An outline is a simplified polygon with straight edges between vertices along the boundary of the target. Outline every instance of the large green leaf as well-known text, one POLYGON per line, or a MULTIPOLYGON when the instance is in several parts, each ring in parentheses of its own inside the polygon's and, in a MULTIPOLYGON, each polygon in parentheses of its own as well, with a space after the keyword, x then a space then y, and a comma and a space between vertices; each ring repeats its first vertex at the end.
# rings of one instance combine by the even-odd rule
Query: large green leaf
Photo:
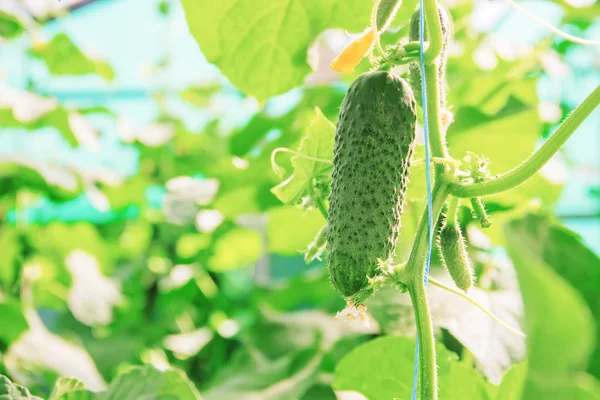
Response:
MULTIPOLYGON (((370 400, 391 399, 407 400, 411 398, 414 359, 415 355, 415 340, 405 337, 382 337, 367 343, 355 349, 343 358, 337 365, 333 386, 336 391, 353 391, 361 393, 370 400)), ((437 348, 437 358, 439 378, 439 399, 450 400, 482 400, 489 399, 488 390, 489 386, 477 372, 465 364, 459 362, 456 354, 449 351, 440 344, 437 348)))
POLYGON ((519 234, 509 227, 506 232, 509 253, 515 265, 523 297, 527 325, 528 369, 522 399, 539 399, 558 400, 582 398, 592 398, 589 389, 584 385, 585 379, 583 374, 594 346, 595 333, 592 315, 580 294, 564 280, 558 276, 530 246, 523 239, 523 235, 519 234))
MULTIPOLYGON (((530 214, 521 219, 511 222, 509 226, 510 234, 515 236, 535 254, 557 273, 575 288, 583 298, 594 315, 596 321, 600 321, 600 257, 585 244, 580 236, 549 217, 534 214, 530 214)), ((595 376, 600 378, 600 347, 596 347, 587 371, 595 376)), ((596 325, 596 342, 600 344, 600 325, 596 325)))
POLYGON ((201 396, 190 380, 182 372, 175 370, 160 371, 152 366, 134 368, 116 378, 110 385, 107 391, 94 393, 84 389, 82 383, 72 379, 61 379, 56 385, 51 400, 165 400, 169 399, 186 400, 201 400, 201 396))
POLYGON ((301 84, 310 70, 307 60, 307 50, 317 36, 327 28, 340 28, 352 31, 360 31, 368 25, 372 2, 368 0, 228 0, 221 1, 200 0, 182 0, 191 32, 199 44, 203 53, 209 61, 216 64, 232 83, 245 93, 262 100, 287 91, 301 84))
POLYGON ((175 370, 160 371, 150 365, 145 367, 135 368, 126 373, 119 376, 112 382, 107 392, 99 398, 102 400, 137 400, 141 399, 154 400, 170 399, 171 398, 181 400, 200 400, 200 396, 193 384, 182 372, 175 370))

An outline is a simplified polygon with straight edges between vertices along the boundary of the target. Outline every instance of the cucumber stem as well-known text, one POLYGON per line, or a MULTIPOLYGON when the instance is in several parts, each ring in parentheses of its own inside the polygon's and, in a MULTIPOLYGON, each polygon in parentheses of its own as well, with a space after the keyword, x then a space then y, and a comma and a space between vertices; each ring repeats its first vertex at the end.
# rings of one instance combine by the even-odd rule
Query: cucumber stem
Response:
POLYGON ((447 210, 446 219, 446 224, 452 226, 456 225, 457 216, 457 212, 459 204, 459 198, 455 197, 451 197, 449 203, 447 210))
MULTIPOLYGON (((428 210, 426 206, 418 227, 410 255, 403 273, 404 276, 410 277, 407 287, 411 297, 419 339, 419 370, 421 393, 421 400, 437 400, 437 371, 435 351, 435 339, 424 282, 425 272, 425 267, 428 245, 428 210)), ((432 191, 432 214, 434 222, 438 219, 448 195, 445 185, 437 182, 432 191)))
POLYGON ((562 146, 583 122, 594 110, 600 103, 600 84, 561 124, 548 140, 534 153, 520 165, 512 170, 493 179, 480 183, 467 184, 453 183, 449 184, 449 190, 452 195, 463 198, 469 198, 490 195, 506 191, 515 187, 523 183, 539 171, 562 146))
POLYGON ((470 198, 470 200, 474 214, 479 220, 480 224, 482 228, 489 228, 492 223, 489 218, 485 209, 482 201, 480 197, 473 197, 475 198, 470 198))
MULTIPOLYGON (((443 44, 443 37, 441 24, 438 11, 437 2, 436 0, 423 0, 423 4, 424 8, 423 12, 424 14, 429 36, 429 43, 425 51, 425 64, 428 65, 435 64, 442 50, 443 44)), ((438 89, 436 84, 435 90, 438 89)), ((435 70, 437 70, 437 64, 435 70)))

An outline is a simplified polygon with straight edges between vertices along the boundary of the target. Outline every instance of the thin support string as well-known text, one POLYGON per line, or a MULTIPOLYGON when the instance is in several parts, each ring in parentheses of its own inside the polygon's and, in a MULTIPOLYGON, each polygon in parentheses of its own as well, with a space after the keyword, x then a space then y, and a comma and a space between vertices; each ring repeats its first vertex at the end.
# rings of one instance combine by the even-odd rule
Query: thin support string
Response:
MULTIPOLYGON (((422 104, 424 124, 425 159, 426 169, 426 176, 428 216, 428 245, 425 270, 424 279, 424 285, 427 286, 429 274, 432 250, 433 238, 433 205, 431 183, 431 158, 429 146, 428 112, 427 101, 425 73, 424 50, 424 29, 425 25, 424 21, 423 0, 419 0, 419 19, 420 64, 422 104)), ((416 340, 414 369, 412 395, 412 400, 417 400, 417 396, 419 361, 419 337, 417 332, 416 340)))

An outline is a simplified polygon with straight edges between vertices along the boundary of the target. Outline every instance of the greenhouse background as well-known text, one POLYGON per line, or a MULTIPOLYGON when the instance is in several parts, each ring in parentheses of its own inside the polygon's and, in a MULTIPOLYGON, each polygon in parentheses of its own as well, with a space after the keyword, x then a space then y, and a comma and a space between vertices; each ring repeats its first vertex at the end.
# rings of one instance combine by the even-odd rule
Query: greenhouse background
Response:
MULTIPOLYGON (((32 236, 31 243, 43 255, 27 261, 32 296, 40 302, 36 312, 49 331, 68 332, 68 339, 86 347, 97 365, 89 364, 89 355, 51 335, 31 338, 11 353, 4 345, 0 372, 21 380, 38 393, 50 393, 47 376, 76 374, 91 390, 104 388, 106 377, 114 375, 138 358, 144 363, 162 367, 170 363, 164 349, 175 353, 175 364, 203 380, 228 363, 233 346, 229 341, 256 317, 245 306, 255 284, 280 284, 310 271, 322 271, 322 262, 313 262, 307 267, 300 252, 319 229, 321 215, 309 212, 307 225, 302 223, 305 213, 284 208, 271 208, 275 200, 262 196, 276 180, 266 168, 256 170, 258 190, 239 184, 253 174, 236 177, 236 171, 251 171, 253 165, 269 166, 270 144, 284 139, 288 129, 301 130, 290 121, 307 117, 296 109, 309 95, 333 116, 350 82, 327 68, 330 61, 357 34, 337 29, 325 32, 311 50, 313 71, 307 78, 308 85, 261 102, 240 92, 204 57, 187 24, 184 10, 178 0, 100 0, 84 1, 0 0, 0 9, 14 12, 26 21, 42 21, 34 33, 0 41, 0 163, 19 159, 56 169, 54 179, 62 180, 61 166, 82 175, 85 189, 77 197, 64 201, 20 191, 13 201, 0 202, 0 221, 32 236), (136 326, 148 322, 137 316, 149 311, 134 298, 147 287, 136 287, 148 277, 135 266, 140 261, 158 278, 153 287, 158 315, 174 314, 162 327, 136 326), (205 270, 189 266, 210 242, 211 250, 209 272, 225 273, 218 285, 205 270), (65 113, 48 123, 35 124, 40 115, 58 109, 65 113), (221 168, 233 177, 219 181, 213 172, 221 168), (72 251, 68 242, 81 240, 83 252, 72 251), (227 243, 209 235, 223 228, 227 243), (174 162, 159 151, 167 142, 174 162), (154 239, 166 241, 165 248, 152 248, 154 239), (149 225, 164 223, 171 228, 152 230, 149 225), (146 327, 147 340, 135 340, 146 327), (67 268, 57 266, 59 257, 65 259, 67 268), (220 342, 204 348, 218 334, 220 342), (327 84, 328 90, 306 90, 327 84), (248 129, 261 132, 248 139, 248 129), (114 308, 125 300, 124 312, 114 308), (224 187, 227 195, 214 197, 224 187), (173 325, 185 333, 173 333, 173 325), (137 179, 142 172, 151 178, 137 179), (74 316, 64 316, 67 307, 74 316), (64 15, 54 14, 63 7, 64 15)), ((595 111, 540 174, 549 182, 540 197, 551 202, 558 217, 600 256, 600 112, 595 111)), ((542 121, 538 144, 600 83, 600 47, 565 46, 564 54, 543 53, 542 72, 535 86, 539 102, 537 111, 542 121)), ((476 1, 468 23, 475 31, 489 35, 474 54, 474 62, 484 71, 534 52, 539 44, 554 40, 547 30, 501 2, 476 1)), ((559 25, 565 13, 559 5, 545 1, 526 1, 521 4, 553 25, 559 25)), ((320 279, 314 294, 301 285, 299 298, 274 293, 267 300, 283 308, 303 305, 329 285, 320 279)), ((600 38, 600 15, 589 27, 561 26, 571 33, 590 38, 600 38)), ((0 252, 7 254, 12 242, 0 233, 0 252)), ((14 339, 18 334, 0 327, 0 339, 14 339)), ((321 307, 333 313, 341 303, 332 300, 321 307)), ((458 45, 450 49, 450 57, 465 51, 458 45)), ((217 388, 207 399, 221 398, 217 388)), ((0 312, 13 313, 0 302, 0 312)), ((0 270, 8 264, 0 254, 0 270)), ((1 279, 12 278, 5 268, 1 279)), ((239 341, 260 341, 255 337, 243 338, 239 341)))

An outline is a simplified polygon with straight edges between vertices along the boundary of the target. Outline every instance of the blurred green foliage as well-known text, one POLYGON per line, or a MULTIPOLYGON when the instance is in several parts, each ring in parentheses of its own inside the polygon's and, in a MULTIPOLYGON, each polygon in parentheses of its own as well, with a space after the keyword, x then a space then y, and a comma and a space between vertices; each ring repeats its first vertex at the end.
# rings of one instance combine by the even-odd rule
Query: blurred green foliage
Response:
MULTIPOLYGON (((409 398, 414 356, 414 323, 406 295, 382 291, 373 298, 371 327, 355 326, 333 317, 345 304, 330 285, 321 258, 305 264, 302 256, 326 222, 320 210, 329 192, 334 126, 347 82, 369 67, 365 60, 351 77, 329 76, 326 67, 309 65, 307 54, 317 40, 321 58, 334 50, 321 42, 323 30, 337 28, 358 32, 368 25, 371 2, 367 0, 282 2, 274 7, 271 2, 182 0, 188 23, 205 56, 236 86, 240 97, 254 96, 262 104, 244 125, 233 127, 215 116, 201 129, 193 130, 164 106, 153 125, 122 140, 139 153, 139 168, 134 176, 116 176, 39 158, 0 153, 0 374, 0 398, 10 400, 34 398, 30 393, 53 400, 189 399, 334 400, 341 392, 356 391, 370 399, 409 398), (32 219, 30 211, 41 201, 73 208, 70 220, 32 219), (297 87, 299 101, 274 114, 263 101, 297 87), (107 219, 96 225, 77 215, 76 200, 87 200, 107 219), (277 148, 290 148, 298 153, 278 152, 273 172, 271 154, 277 148), (322 79, 303 84, 309 73, 322 79)), ((444 399, 591 399, 599 397, 600 353, 594 344, 598 340, 600 259, 581 239, 551 215, 562 185, 539 174, 518 189, 485 199, 495 225, 483 232, 464 206, 459 214, 479 281, 473 295, 527 330, 528 340, 511 337, 480 314, 432 290, 434 323, 439 329, 440 396, 444 399)), ((469 25, 473 2, 458 2, 452 9, 457 50, 449 55, 448 92, 454 118, 447 137, 452 155, 461 159, 469 150, 489 158, 493 174, 515 167, 534 150, 547 128, 539 116, 536 84, 546 73, 538 58, 542 53, 564 57, 573 44, 542 39, 529 53, 510 60, 500 58, 496 67, 489 71, 474 62, 476 52, 489 45, 489 36, 469 25)), ((56 128, 68 144, 79 150, 95 140, 81 133, 81 120, 98 113, 117 120, 106 108, 74 108, 35 92, 35 86, 27 93, 27 113, 17 102, 0 102, 0 128, 17 127, 30 131, 46 127, 56 128)), ((67 33, 57 33, 46 44, 30 40, 28 54, 42 63, 53 76, 96 75, 110 81, 116 73, 108 63, 89 57, 67 33)), ((405 262, 425 199, 424 164, 414 163, 396 259, 405 262)), ((177 96, 197 111, 206 108, 215 97, 232 87, 215 82, 185 88, 177 96)), ((600 15, 597 3, 580 9, 558 0, 565 13, 563 21, 584 31, 592 26, 591 17, 600 15)), ((406 24, 417 1, 404 2, 383 44, 406 37, 406 24)), ((22 38, 29 34, 16 16, 0 11, 0 37, 22 38)), ((172 3, 160 0, 156 5, 161 14, 170 15, 172 3)), ((433 274, 443 279, 444 272, 434 257, 433 274)), ((424 158, 423 145, 418 145, 414 159, 424 158)))

